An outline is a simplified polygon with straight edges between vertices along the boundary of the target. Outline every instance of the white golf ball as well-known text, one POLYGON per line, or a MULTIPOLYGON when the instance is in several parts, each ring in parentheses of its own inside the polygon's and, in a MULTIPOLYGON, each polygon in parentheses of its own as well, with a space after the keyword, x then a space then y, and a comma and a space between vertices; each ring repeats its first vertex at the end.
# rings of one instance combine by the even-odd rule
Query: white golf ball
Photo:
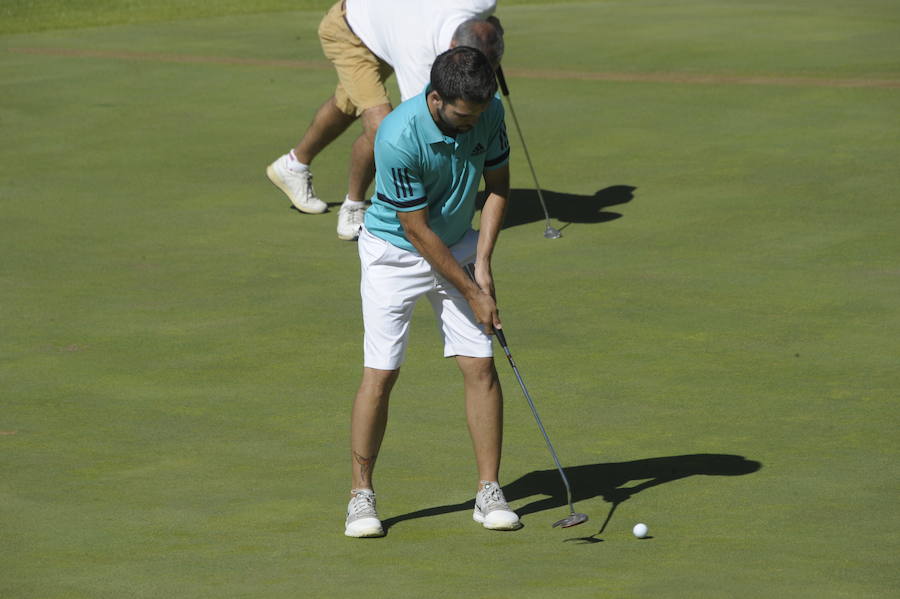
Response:
POLYGON ((648 528, 646 524, 642 523, 637 523, 633 528, 633 533, 635 537, 640 538, 645 538, 648 533, 648 528))

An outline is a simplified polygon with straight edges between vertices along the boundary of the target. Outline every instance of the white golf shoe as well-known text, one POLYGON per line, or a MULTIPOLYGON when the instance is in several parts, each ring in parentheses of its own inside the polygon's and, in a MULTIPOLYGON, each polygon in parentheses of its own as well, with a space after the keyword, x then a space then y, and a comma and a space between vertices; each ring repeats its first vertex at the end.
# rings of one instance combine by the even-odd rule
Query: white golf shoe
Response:
POLYGON ((516 530, 522 526, 517 514, 510 510, 498 482, 482 481, 483 487, 476 495, 473 519, 488 529, 495 530, 516 530))
POLYGON ((345 202, 341 207, 338 214, 337 235, 339 239, 343 240, 352 241, 358 239, 363 222, 366 209, 364 205, 356 207, 349 207, 345 202))
POLYGON ((285 154, 267 167, 266 173, 271 182, 286 194, 295 208, 302 212, 310 214, 319 214, 327 211, 327 204, 316 196, 312 182, 312 175, 308 169, 303 171, 294 171, 289 167, 291 159, 289 155, 285 154))
POLYGON ((359 538, 384 536, 384 531, 380 520, 377 515, 375 504, 375 493, 368 489, 358 489, 350 491, 353 495, 348 505, 345 533, 346 536, 359 538))

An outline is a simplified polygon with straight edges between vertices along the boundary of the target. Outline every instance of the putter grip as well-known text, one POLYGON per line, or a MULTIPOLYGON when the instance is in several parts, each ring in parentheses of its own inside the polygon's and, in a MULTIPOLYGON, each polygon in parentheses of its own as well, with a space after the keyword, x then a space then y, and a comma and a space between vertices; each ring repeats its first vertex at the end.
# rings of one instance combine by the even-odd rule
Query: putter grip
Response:
POLYGON ((498 65, 496 72, 497 79, 502 92, 504 96, 509 96, 509 91, 502 68, 502 67, 498 65))
POLYGON ((494 331, 502 347, 507 348, 507 344, 504 333, 503 333, 502 329, 498 329, 494 326, 494 331))
MULTIPOLYGON (((470 263, 463 266, 463 268, 466 273, 473 282, 475 282, 474 264, 470 263)), ((506 347, 506 343, 505 336, 502 330, 492 327, 498 339, 501 344, 501 346, 506 347)), ((499 68, 497 73, 499 74, 499 68)), ((502 75, 498 76, 502 77, 502 75)))

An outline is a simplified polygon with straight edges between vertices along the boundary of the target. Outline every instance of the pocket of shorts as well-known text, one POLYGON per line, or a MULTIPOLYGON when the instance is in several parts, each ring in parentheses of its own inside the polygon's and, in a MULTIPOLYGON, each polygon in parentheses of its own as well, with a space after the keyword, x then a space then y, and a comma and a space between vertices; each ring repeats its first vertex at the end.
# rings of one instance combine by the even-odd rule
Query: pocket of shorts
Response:
POLYGON ((370 233, 363 227, 358 241, 359 255, 364 267, 369 267, 378 264, 384 257, 390 248, 390 244, 386 241, 379 238, 370 233))
POLYGON ((479 232, 470 229, 459 242, 451 248, 451 252, 458 263, 464 265, 468 263, 474 263, 476 257, 479 232))

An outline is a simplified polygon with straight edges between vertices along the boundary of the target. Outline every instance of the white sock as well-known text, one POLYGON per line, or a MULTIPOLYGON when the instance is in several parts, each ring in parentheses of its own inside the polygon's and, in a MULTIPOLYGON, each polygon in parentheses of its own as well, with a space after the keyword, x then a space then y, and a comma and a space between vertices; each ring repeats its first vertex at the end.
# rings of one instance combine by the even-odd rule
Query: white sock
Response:
POLYGON ((346 196, 342 206, 350 208, 361 208, 365 206, 365 202, 363 200, 362 202, 358 201, 350 200, 348 196, 346 196))
POLYGON ((298 160, 295 154, 293 148, 289 153, 290 160, 288 166, 289 169, 295 172, 304 172, 309 170, 309 165, 303 163, 298 160))

